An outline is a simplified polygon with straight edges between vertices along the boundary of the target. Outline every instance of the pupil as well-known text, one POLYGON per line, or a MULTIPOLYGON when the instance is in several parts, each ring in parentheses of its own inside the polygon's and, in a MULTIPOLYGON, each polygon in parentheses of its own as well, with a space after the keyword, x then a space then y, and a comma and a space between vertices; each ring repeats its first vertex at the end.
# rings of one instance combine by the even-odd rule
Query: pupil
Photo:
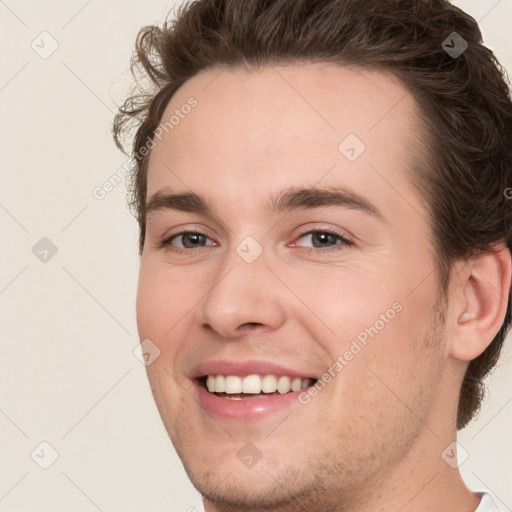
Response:
POLYGON ((337 237, 335 235, 328 233, 314 233, 313 236, 313 245, 317 247, 322 245, 329 244, 335 245, 337 237))
POLYGON ((183 245, 188 248, 192 248, 197 246, 202 244, 201 243, 205 240, 203 240, 204 236, 200 234, 195 234, 191 233, 193 234, 186 234, 183 238, 183 245))

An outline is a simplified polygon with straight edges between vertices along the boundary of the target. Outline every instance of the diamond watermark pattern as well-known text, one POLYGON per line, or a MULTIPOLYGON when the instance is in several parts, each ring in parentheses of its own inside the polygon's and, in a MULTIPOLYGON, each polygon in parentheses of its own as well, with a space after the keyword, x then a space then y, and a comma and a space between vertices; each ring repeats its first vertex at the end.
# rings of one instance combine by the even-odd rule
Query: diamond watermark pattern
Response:
POLYGON ((148 366, 154 362, 160 355, 160 350, 157 345, 153 343, 150 339, 145 339, 138 345, 137 345, 133 351, 134 356, 145 366, 148 366))
POLYGON ((59 455, 57 451, 51 444, 46 441, 42 441, 31 453, 31 458, 43 469, 48 469, 57 459, 59 455))
POLYGON ((452 32, 442 43, 442 47, 451 57, 455 59, 459 57, 468 48, 468 44, 466 40, 456 32, 452 32))
POLYGON ((31 43, 31 48, 43 59, 47 59, 58 49, 59 45, 56 39, 50 34, 46 31, 42 31, 31 43))
POLYGON ((462 465, 469 457, 469 454, 465 448, 460 444, 456 442, 453 442, 442 452, 441 457, 452 469, 456 469, 462 465))
POLYGON ((247 263, 252 263, 262 254, 263 250, 262 246, 252 237, 248 236, 237 246, 236 251, 239 256, 247 263))
POLYGON ((338 149, 340 153, 344 155, 350 162, 354 162, 365 151, 366 147, 364 143, 354 134, 350 134, 339 144, 338 149))
POLYGON ((32 248, 32 252, 42 263, 46 263, 52 259, 58 251, 57 247, 48 237, 42 237, 32 248))
POLYGON ((237 452, 237 457, 244 465, 250 469, 262 458, 262 454, 260 450, 252 443, 248 442, 237 452))

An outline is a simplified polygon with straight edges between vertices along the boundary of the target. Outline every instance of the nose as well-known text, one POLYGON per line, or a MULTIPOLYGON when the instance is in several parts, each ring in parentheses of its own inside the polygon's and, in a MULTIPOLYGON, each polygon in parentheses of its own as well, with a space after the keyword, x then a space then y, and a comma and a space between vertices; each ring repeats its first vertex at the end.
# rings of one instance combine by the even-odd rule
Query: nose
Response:
POLYGON ((255 262, 246 263, 233 250, 231 257, 225 260, 222 268, 215 276, 215 280, 200 307, 200 318, 203 328, 211 329, 224 339, 236 339, 249 330, 270 331, 278 328, 285 322, 286 314, 283 291, 273 273, 267 268, 266 261, 262 254, 255 262))

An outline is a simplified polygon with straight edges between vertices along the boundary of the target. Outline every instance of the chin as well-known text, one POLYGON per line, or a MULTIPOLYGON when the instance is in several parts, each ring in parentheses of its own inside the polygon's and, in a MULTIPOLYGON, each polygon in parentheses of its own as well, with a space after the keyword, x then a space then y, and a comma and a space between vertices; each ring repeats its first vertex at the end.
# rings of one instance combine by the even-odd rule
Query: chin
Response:
POLYGON ((263 464, 257 472, 255 465, 252 469, 228 466, 217 468, 203 468, 193 464, 189 468, 184 460, 185 468, 190 479, 194 486, 201 494, 205 501, 227 510, 243 510, 258 511, 262 510, 303 511, 311 511, 312 504, 318 501, 314 496, 318 491, 318 486, 314 479, 309 483, 304 481, 303 477, 288 468, 267 467, 263 464))

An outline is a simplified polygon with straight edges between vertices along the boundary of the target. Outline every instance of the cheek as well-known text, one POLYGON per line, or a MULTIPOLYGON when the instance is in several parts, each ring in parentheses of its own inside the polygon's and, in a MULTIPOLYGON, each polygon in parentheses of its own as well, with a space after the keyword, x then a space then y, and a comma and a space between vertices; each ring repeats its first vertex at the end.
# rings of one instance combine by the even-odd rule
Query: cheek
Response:
MULTIPOLYGON (((136 304, 138 332, 141 341, 148 339, 158 347, 159 355, 153 362, 146 367, 147 374, 155 400, 165 425, 169 428, 169 423, 165 418, 171 417, 171 413, 177 409, 181 399, 180 387, 176 380, 178 376, 176 368, 177 356, 182 345, 182 330, 187 328, 186 313, 190 308, 186 296, 186 287, 182 287, 178 290, 173 278, 163 269, 149 260, 143 260, 140 265, 136 304)), ((168 429, 169 436, 174 439, 174 432, 168 429)))
POLYGON ((322 345, 329 357, 326 361, 331 369, 330 373, 335 375, 331 389, 350 394, 341 399, 352 401, 355 397, 362 402, 374 401, 377 406, 380 401, 394 400, 393 395, 377 377, 383 375, 389 386, 407 395, 407 389, 415 374, 427 381, 434 364, 432 347, 425 347, 425 341, 431 329, 434 290, 435 282, 428 280, 411 295, 412 279, 392 269, 382 269, 379 274, 373 269, 353 269, 349 271, 339 269, 324 276, 318 275, 312 280, 304 279, 299 283, 304 303, 309 304, 316 315, 309 313, 300 320, 322 345))
POLYGON ((171 278, 151 265, 147 264, 141 264, 138 284, 136 305, 138 333, 141 341, 148 339, 158 347, 161 356, 151 365, 147 369, 149 374, 158 368, 162 369, 165 362, 174 361, 174 354, 179 348, 179 332, 186 324, 186 313, 189 308, 187 294, 187 288, 182 287, 178 288, 171 278))
POLYGON ((405 325, 403 319, 408 313, 405 307, 400 314, 373 338, 369 337, 366 346, 355 340, 360 348, 349 348, 350 341, 345 342, 343 349, 331 352, 342 355, 342 370, 336 376, 329 390, 322 391, 331 405, 330 409, 329 428, 334 434, 344 427, 346 441, 357 448, 360 459, 370 461, 376 457, 400 457, 399 451, 418 435, 423 422, 427 422, 441 377, 439 360, 434 357, 431 348, 427 348, 422 341, 423 333, 419 324, 406 338, 402 329, 405 325), (404 443, 396 443, 396 433, 404 439, 404 443), (395 446, 397 451, 390 450, 390 446, 395 446), (381 432, 377 438, 375 432, 381 432))
POLYGON ((363 345, 377 339, 386 351, 391 350, 397 357, 402 352, 414 351, 419 338, 423 338, 426 333, 426 326, 430 325, 436 294, 437 284, 433 272, 425 278, 423 267, 421 272, 414 272, 402 265, 387 259, 378 266, 373 263, 352 265, 348 268, 329 268, 323 272, 301 276, 295 285, 301 292, 301 298, 330 331, 330 335, 322 337, 331 345, 331 355, 338 355, 340 349, 344 349, 355 340, 360 341, 363 345))
POLYGON ((153 337, 157 339, 163 339, 169 336, 171 332, 175 330, 181 320, 197 301, 200 296, 200 291, 190 280, 152 262, 148 259, 142 260, 139 272, 136 307, 137 311, 137 321, 140 336, 153 337))
MULTIPOLYGON (((365 330, 377 324, 379 332, 398 315, 393 305, 399 301, 400 293, 389 285, 391 281, 383 270, 378 272, 370 266, 364 268, 351 265, 351 268, 327 268, 319 272, 303 272, 289 277, 291 288, 298 291, 297 295, 310 311, 301 317, 309 322, 310 327, 323 324, 322 329, 327 333, 321 338, 329 341, 336 348, 338 343, 342 349, 346 341, 354 339, 359 335, 363 339, 365 330), (381 315, 385 315, 386 324, 381 319, 381 315)), ((297 314, 295 318, 300 320, 301 316, 297 314)))
POLYGON ((440 382, 443 365, 443 341, 442 332, 433 325, 432 306, 428 300, 423 301, 421 309, 415 301, 404 299, 391 320, 372 321, 371 326, 359 331, 364 337, 357 335, 343 339, 343 352, 338 348, 337 352, 342 354, 343 368, 334 387, 337 401, 352 410, 357 411, 369 421, 372 428, 377 426, 375 422, 383 424, 399 424, 408 425, 412 432, 418 425, 417 418, 426 418, 440 382))
POLYGON ((136 303, 137 321, 140 339, 151 338, 160 338, 169 305, 167 304, 166 288, 157 278, 155 273, 148 272, 142 265, 139 274, 139 278, 136 303))

